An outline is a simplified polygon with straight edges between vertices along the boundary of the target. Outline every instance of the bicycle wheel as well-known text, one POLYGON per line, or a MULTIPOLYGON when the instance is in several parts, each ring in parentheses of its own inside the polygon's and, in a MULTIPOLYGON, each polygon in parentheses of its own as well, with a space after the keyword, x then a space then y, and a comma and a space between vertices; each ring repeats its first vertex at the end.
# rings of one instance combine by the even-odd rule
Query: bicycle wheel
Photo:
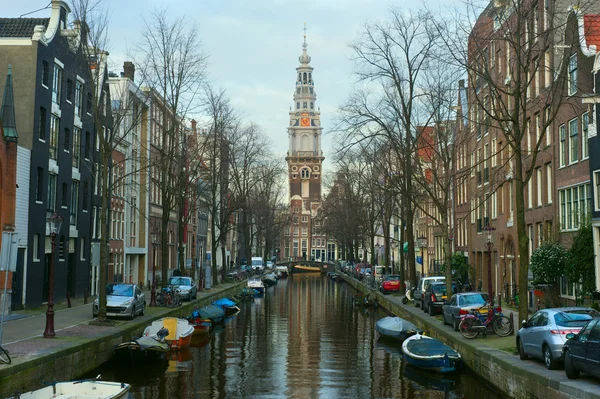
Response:
POLYGON ((4 348, 0 347, 0 362, 7 363, 5 364, 9 364, 11 363, 11 359, 8 353, 4 348))
POLYGON ((164 306, 165 304, 165 299, 163 295, 164 294, 159 293, 156 297, 156 302, 158 306, 164 306))
POLYGON ((473 330, 472 327, 481 326, 482 322, 478 318, 474 317, 470 317, 462 320, 459 325, 459 330, 464 337, 468 339, 472 339, 476 338, 479 334, 479 330, 473 330))
POLYGON ((506 316, 498 316, 493 320, 492 327, 493 330, 498 336, 505 337, 512 333, 512 325, 509 318, 506 316))

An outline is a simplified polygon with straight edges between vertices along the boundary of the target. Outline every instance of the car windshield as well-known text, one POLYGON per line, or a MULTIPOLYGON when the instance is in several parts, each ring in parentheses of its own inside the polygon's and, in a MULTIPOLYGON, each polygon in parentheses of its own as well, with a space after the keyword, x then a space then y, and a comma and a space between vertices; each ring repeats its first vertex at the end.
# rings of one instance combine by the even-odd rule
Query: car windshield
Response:
POLYGON ((462 297, 461 301, 461 305, 463 306, 467 306, 481 304, 485 304, 488 300, 488 295, 486 294, 474 294, 470 295, 466 295, 462 297))
POLYGON ((252 260, 252 265, 257 266, 262 266, 262 260, 252 260))
POLYGON ((190 279, 189 278, 175 277, 173 279, 172 277, 169 284, 172 285, 191 285, 190 279))
POLYGON ((599 312, 592 310, 575 310, 571 311, 566 311, 560 312, 554 315, 555 322, 557 326, 566 327, 581 327, 585 326, 592 317, 599 316, 600 314, 599 312))
POLYGON ((387 278, 386 276, 386 281, 400 281, 400 276, 388 276, 387 278))
POLYGON ((438 294, 442 293, 441 294, 445 295, 447 291, 446 286, 445 284, 433 284, 432 287, 434 293, 438 294))
POLYGON ((133 296, 133 286, 131 285, 108 285, 107 288, 107 295, 118 296, 130 297, 133 296))

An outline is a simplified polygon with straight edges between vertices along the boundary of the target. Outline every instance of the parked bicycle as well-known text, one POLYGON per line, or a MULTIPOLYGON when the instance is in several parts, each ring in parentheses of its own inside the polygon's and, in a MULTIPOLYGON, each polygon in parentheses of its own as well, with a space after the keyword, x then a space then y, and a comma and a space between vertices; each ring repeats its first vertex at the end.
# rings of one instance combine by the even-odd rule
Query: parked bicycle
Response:
POLYGON ((459 330, 464 337, 468 339, 474 339, 481 333, 487 335, 489 326, 495 334, 502 337, 505 337, 511 334, 513 330, 513 326, 511 320, 506 316, 504 316, 498 308, 493 307, 489 307, 487 316, 482 315, 480 311, 483 307, 471 310, 469 314, 465 315, 459 325, 459 330))
POLYGON ((160 293, 156 297, 156 301, 159 306, 165 306, 170 308, 180 306, 182 302, 179 295, 179 290, 171 286, 167 286, 162 289, 160 293))
POLYGON ((7 364, 11 364, 11 360, 12 361, 7 350, 6 350, 0 346, 0 362, 3 363, 7 364))

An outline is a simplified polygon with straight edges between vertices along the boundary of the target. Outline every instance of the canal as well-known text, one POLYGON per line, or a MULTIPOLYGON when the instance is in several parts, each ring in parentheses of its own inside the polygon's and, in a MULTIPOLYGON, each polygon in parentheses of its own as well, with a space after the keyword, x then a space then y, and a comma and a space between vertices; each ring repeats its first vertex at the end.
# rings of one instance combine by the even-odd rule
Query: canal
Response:
POLYGON ((241 303, 241 312, 234 316, 204 339, 193 342, 193 347, 174 355, 167 365, 133 368, 107 363, 87 377, 101 374, 104 380, 124 381, 132 384, 131 397, 149 399, 227 398, 468 398, 502 398, 478 378, 464 371, 455 376, 444 376, 419 370, 403 363, 400 345, 379 342, 375 329, 375 321, 387 315, 383 309, 366 309, 352 305, 353 289, 342 282, 336 282, 317 274, 297 275, 281 280, 276 286, 268 288, 266 294, 252 302, 241 303))

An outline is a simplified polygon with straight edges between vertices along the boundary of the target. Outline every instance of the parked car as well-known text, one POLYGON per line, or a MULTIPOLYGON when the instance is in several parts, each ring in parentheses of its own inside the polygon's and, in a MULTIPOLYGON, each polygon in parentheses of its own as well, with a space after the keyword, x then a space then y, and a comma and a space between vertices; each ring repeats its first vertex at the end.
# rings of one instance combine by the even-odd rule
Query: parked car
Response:
POLYGON ((445 276, 435 276, 433 277, 425 277, 420 279, 417 284, 414 295, 414 301, 415 307, 423 307, 422 298, 427 288, 427 286, 433 282, 445 281, 445 276))
POLYGON ((580 370, 600 378, 600 318, 593 318, 580 331, 578 334, 570 333, 566 335, 567 340, 563 347, 563 354, 565 370, 566 374, 569 379, 575 379, 580 377, 580 370))
POLYGON ((194 282, 191 277, 171 277, 168 282, 168 284, 174 287, 179 290, 179 296, 181 300, 189 300, 196 299, 197 295, 197 288, 194 282))
POLYGON ((525 360, 531 357, 542 359, 548 369, 553 369, 557 367, 558 363, 563 360, 563 347, 566 341, 566 335, 570 333, 578 333, 593 317, 600 316, 600 313, 591 308, 577 307, 565 307, 561 308, 555 308, 543 309, 537 312, 527 321, 523 320, 521 329, 517 332, 516 343, 521 359, 525 360))
MULTIPOLYGON (((489 303, 489 295, 485 292, 469 292, 465 293, 460 293, 454 294, 446 304, 442 306, 443 323, 452 325, 455 331, 458 331, 458 326, 463 316, 468 314, 471 309, 478 309, 489 303)), ((480 313, 487 313, 487 309, 481 309, 480 313)))
MULTIPOLYGON (((432 316, 441 311, 443 306, 446 302, 448 298, 446 283, 445 280, 441 282, 435 282, 428 285, 424 294, 422 298, 422 307, 424 312, 428 313, 432 316)), ((457 290, 456 283, 452 283, 452 290, 454 294, 457 290)))
POLYGON ((264 266, 265 266, 262 258, 260 257, 252 257, 251 264, 253 270, 259 272, 265 271, 264 270, 264 266))
POLYGON ((267 261, 266 264, 267 269, 273 269, 274 265, 275 264, 271 261, 267 261))
POLYGON ((379 289, 384 295, 393 292, 399 292, 402 286, 399 275, 387 275, 382 281, 379 289))
POLYGON ((391 267, 387 266, 375 266, 373 272, 375 278, 379 283, 383 280, 386 275, 391 274, 391 267))
MULTIPOLYGON (((127 317, 133 320, 137 314, 144 315, 146 303, 145 299, 145 295, 141 289, 135 284, 112 283, 107 285, 106 291, 107 299, 107 316, 118 317, 127 317)), ((97 298, 93 304, 93 316, 95 319, 98 315, 99 301, 97 298)))

